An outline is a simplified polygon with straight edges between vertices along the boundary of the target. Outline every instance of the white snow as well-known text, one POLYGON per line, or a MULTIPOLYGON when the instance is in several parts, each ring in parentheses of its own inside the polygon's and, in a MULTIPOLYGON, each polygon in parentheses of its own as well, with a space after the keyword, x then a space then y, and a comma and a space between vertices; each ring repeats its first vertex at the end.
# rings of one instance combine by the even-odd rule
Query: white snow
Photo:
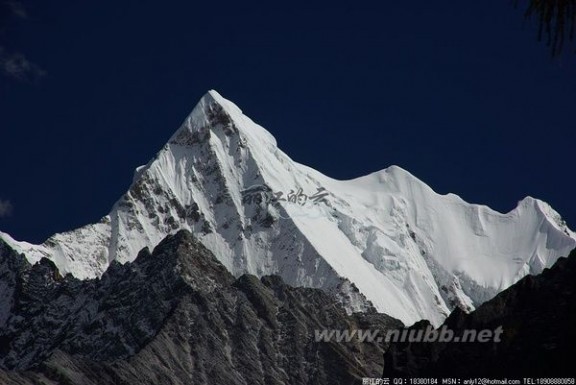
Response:
MULTIPOLYGON (((566 227, 558 214, 544 202, 528 197, 509 213, 499 213, 485 206, 469 204, 454 194, 440 195, 408 172, 396 166, 356 179, 345 181, 334 180, 306 166, 296 163, 280 150, 271 134, 242 114, 241 109, 211 90, 199 103, 184 123, 152 161, 136 170, 131 188, 99 223, 54 236, 41 245, 15 241, 8 234, 0 233, 2 239, 34 263, 44 256, 53 260, 61 270, 82 278, 100 276, 112 260, 131 261, 144 246, 153 247, 167 235, 183 228, 191 230, 236 276, 246 272, 258 275, 280 274, 288 284, 334 290, 345 278, 352 282, 377 309, 410 324, 425 318, 438 326, 457 304, 470 310, 526 275, 539 273, 576 247, 576 235, 566 227), (243 203, 242 190, 264 184, 284 198, 298 190, 310 197, 323 187, 327 193, 326 203, 307 201, 301 204, 285 201, 276 203, 243 203)), ((350 303, 349 308, 361 308, 359 304, 350 303)))

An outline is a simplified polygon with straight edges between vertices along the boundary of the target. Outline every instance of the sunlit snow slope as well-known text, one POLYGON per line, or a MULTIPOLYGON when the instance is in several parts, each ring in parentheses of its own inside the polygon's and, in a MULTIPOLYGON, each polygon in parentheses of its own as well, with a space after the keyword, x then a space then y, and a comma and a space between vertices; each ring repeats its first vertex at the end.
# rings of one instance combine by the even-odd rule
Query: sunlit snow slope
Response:
POLYGON ((439 195, 408 172, 396 166, 354 180, 338 181, 293 161, 279 149, 272 135, 243 115, 240 109, 211 90, 202 99, 184 123, 151 162, 137 169, 130 189, 100 222, 69 232, 54 235, 41 245, 15 241, 5 233, 0 237, 34 263, 44 256, 53 260, 60 269, 81 278, 100 276, 112 260, 131 261, 144 246, 153 247, 167 235, 183 228, 191 230, 235 275, 247 272, 259 275, 278 273, 291 285, 319 287, 338 294, 351 310, 361 310, 365 304, 350 282, 380 311, 396 317, 409 324, 423 318, 439 325, 455 305, 470 310, 526 275, 539 273, 576 247, 576 235, 567 228, 557 213, 547 203, 527 197, 511 212, 502 214, 483 206, 468 204, 455 195, 439 195))

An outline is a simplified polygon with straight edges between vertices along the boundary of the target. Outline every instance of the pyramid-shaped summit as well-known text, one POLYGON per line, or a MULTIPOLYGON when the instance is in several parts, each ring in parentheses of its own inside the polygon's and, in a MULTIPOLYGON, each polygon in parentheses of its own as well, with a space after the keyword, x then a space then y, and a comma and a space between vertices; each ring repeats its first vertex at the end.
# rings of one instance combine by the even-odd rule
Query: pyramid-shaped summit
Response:
POLYGON ((321 288, 338 296, 350 311, 366 309, 370 305, 409 324, 424 318, 438 325, 455 306, 471 310, 527 274, 539 273, 576 247, 576 236, 548 204, 526 197, 513 211, 503 214, 484 206, 468 204, 454 194, 439 195, 408 172, 396 166, 349 181, 334 180, 310 168, 297 163, 279 149, 273 135, 241 113, 241 109, 211 90, 202 99, 167 143, 148 164, 137 169, 131 187, 99 222, 68 232, 54 235, 40 246, 16 241, 6 234, 0 235, 10 246, 34 263, 47 256, 62 272, 85 278, 100 276, 112 261, 133 261, 143 247, 153 247, 168 235, 183 229, 189 230, 236 276, 246 272, 260 276, 278 273, 289 285, 321 288))

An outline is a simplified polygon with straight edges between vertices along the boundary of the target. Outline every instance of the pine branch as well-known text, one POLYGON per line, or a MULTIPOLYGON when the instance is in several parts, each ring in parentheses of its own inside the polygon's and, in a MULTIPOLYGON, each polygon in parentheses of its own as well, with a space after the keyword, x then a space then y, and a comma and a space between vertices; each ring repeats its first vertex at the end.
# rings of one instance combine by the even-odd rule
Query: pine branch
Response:
MULTIPOLYGON (((526 19, 538 18, 538 40, 541 41, 546 37, 546 43, 550 48, 553 56, 559 55, 562 51, 567 40, 574 41, 576 20, 576 0, 528 0, 528 5, 525 14, 526 19)), ((518 5, 518 0, 514 0, 515 4, 518 5)))

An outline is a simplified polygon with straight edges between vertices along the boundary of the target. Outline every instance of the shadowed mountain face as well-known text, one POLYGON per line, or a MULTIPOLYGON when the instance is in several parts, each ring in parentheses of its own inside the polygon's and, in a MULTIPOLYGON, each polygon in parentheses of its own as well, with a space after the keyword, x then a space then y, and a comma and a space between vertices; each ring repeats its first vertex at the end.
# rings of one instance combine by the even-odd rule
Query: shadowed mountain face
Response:
MULTIPOLYGON (((462 377, 477 376, 534 377, 538 376, 555 377, 574 377, 576 373, 573 358, 576 352, 576 250, 567 258, 560 258, 553 267, 536 276, 527 276, 470 314, 466 314, 460 310, 454 311, 444 324, 458 335, 467 329, 477 330, 503 328, 501 342, 467 343, 395 343, 386 351, 384 376, 458 376, 462 377)), ((429 324, 423 321, 414 325, 409 329, 426 328, 429 324)))
POLYGON ((216 258, 187 231, 182 231, 161 241, 152 253, 144 248, 134 262, 123 265, 114 262, 100 279, 81 281, 70 276, 62 277, 51 261, 45 259, 33 266, 0 241, 0 289, 4 295, 0 305, 0 384, 7 384, 233 384, 352 384, 362 377, 377 377, 382 371, 383 348, 375 343, 339 343, 315 342, 315 330, 332 329, 373 329, 386 330, 403 326, 399 321, 376 312, 348 315, 335 299, 321 290, 289 287, 277 276, 267 276, 260 279, 247 274, 235 279, 216 258))

